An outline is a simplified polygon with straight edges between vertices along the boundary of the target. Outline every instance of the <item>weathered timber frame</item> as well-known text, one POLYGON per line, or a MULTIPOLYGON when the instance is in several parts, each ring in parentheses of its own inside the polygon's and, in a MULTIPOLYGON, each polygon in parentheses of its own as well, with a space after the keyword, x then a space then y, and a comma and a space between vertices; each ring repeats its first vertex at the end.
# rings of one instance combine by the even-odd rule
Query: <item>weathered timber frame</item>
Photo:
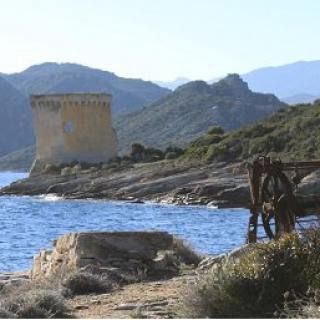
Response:
POLYGON ((272 160, 268 157, 261 156, 257 158, 251 163, 247 163, 248 176, 250 188, 251 203, 249 223, 247 235, 247 243, 253 243, 258 241, 258 235, 259 217, 261 214, 262 225, 268 239, 279 239, 284 233, 289 233, 295 230, 296 219, 307 215, 311 213, 320 213, 320 195, 312 195, 304 196, 296 194, 295 187, 300 181, 299 171, 310 172, 320 168, 320 161, 294 162, 288 162, 284 163, 279 160, 272 160), (292 177, 288 176, 291 170, 296 175, 292 177))

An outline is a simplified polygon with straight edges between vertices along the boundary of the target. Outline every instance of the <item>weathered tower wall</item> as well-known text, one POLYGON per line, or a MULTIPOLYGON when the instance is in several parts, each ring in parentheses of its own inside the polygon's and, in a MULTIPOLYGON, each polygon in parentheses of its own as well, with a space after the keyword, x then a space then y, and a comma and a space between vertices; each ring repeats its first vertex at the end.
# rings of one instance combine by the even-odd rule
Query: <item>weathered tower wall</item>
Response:
POLYGON ((67 94, 55 95, 36 95, 30 96, 37 144, 37 149, 36 160, 34 168, 41 167, 45 164, 51 164, 56 165, 67 164, 76 161, 80 162, 93 163, 105 162, 117 155, 117 138, 116 133, 112 126, 111 105, 111 96, 106 94, 67 94))

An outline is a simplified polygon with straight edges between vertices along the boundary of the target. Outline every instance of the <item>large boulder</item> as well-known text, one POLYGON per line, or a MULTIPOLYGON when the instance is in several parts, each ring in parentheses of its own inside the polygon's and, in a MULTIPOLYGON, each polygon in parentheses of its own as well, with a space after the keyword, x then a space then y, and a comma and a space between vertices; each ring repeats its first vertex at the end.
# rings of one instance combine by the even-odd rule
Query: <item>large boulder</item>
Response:
POLYGON ((101 269, 106 268, 117 268, 123 270, 137 269, 137 266, 143 265, 149 267, 154 266, 157 262, 160 253, 164 251, 172 251, 174 248, 174 237, 166 232, 91 232, 89 233, 70 233, 62 236, 54 242, 54 247, 52 251, 47 250, 43 250, 35 257, 31 273, 31 278, 36 279, 53 276, 67 272, 72 272, 88 266, 96 266, 101 269))

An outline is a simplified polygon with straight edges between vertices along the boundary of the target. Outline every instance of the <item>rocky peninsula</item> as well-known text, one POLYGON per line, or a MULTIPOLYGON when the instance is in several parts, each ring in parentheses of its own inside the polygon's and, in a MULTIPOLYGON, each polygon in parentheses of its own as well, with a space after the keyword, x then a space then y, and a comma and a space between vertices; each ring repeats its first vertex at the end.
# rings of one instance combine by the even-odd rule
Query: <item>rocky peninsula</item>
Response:
POLYGON ((223 162, 191 166, 168 160, 149 163, 138 163, 121 168, 114 168, 94 167, 83 169, 80 165, 64 168, 58 172, 44 172, 32 175, 25 179, 13 183, 9 186, 0 189, 0 195, 29 195, 54 194, 71 199, 84 199, 88 198, 121 200, 139 202, 150 201, 173 204, 206 205, 222 207, 249 207, 249 192, 246 174, 245 170, 241 169, 240 163, 227 164, 223 162))
MULTIPOLYGON (((248 181, 244 163, 238 162, 231 163, 225 162, 216 162, 209 164, 184 164, 175 160, 164 160, 148 163, 137 163, 126 166, 114 168, 98 166, 83 168, 78 164, 72 167, 65 167, 58 171, 51 171, 31 175, 24 179, 14 182, 0 190, 0 195, 39 195, 52 194, 69 199, 101 199, 118 200, 139 203, 148 201, 167 204, 190 205, 206 205, 220 208, 237 207, 248 208, 250 204, 250 197, 248 181)), ((302 179, 297 190, 301 194, 313 194, 320 193, 320 171, 316 170, 302 179)))

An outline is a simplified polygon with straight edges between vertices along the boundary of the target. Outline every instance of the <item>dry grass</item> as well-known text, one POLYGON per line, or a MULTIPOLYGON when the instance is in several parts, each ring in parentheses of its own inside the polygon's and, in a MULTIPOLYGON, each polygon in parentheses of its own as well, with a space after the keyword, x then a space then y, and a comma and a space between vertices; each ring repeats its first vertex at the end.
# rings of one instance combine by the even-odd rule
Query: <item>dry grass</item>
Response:
POLYGON ((173 249, 175 253, 180 261, 180 262, 184 263, 188 265, 192 265, 196 266, 199 264, 203 257, 197 253, 196 253, 194 249, 183 240, 175 237, 173 241, 173 249))
POLYGON ((102 276, 92 274, 88 272, 75 272, 64 279, 62 283, 65 288, 73 295, 82 295, 90 293, 103 293, 110 292, 113 288, 113 284, 106 278, 102 276))
POLYGON ((285 302, 282 308, 275 312, 275 315, 280 318, 309 318, 313 319, 316 318, 320 318, 320 293, 319 289, 313 290, 309 289, 305 295, 299 297, 293 292, 285 292, 284 297, 285 302))
POLYGON ((17 318, 64 318, 68 317, 68 309, 65 303, 65 298, 61 294, 56 291, 50 290, 45 290, 33 289, 35 290, 25 291, 20 292, 17 290, 11 294, 1 299, 1 308, 4 316, 9 316, 10 317, 14 315, 17 318))

